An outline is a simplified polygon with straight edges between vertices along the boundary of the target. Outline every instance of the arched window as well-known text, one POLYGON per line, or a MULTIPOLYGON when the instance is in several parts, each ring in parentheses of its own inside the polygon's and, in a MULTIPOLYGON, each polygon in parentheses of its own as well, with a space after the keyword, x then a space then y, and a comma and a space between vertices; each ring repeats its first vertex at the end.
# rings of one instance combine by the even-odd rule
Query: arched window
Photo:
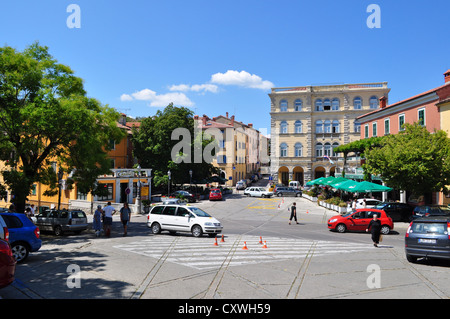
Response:
POLYGON ((323 133, 323 122, 321 120, 317 120, 316 123, 316 133, 323 133))
POLYGON ((302 157, 302 144, 300 143, 296 143, 295 146, 295 157, 302 157))
POLYGON ((281 134, 285 134, 288 133, 288 125, 286 121, 284 121, 280 123, 280 132, 281 134))
POLYGON ((283 112, 287 112, 288 104, 287 100, 281 100, 280 103, 280 111, 283 112))
POLYGON ((324 148, 324 156, 328 156, 330 157, 332 152, 332 148, 330 143, 325 143, 324 148))
POLYGON ((354 110, 355 109, 362 109, 362 101, 361 97, 355 97, 353 101, 354 110))
POLYGON ((339 146, 339 143, 336 142, 332 144, 332 150, 333 148, 332 155, 333 157, 337 157, 338 155, 338 154, 334 152, 334 149, 339 146))
POLYGON ((324 111, 323 107, 323 103, 321 99, 317 99, 315 103, 315 110, 318 111, 324 111))
POLYGON ((333 120, 332 125, 332 133, 339 133, 340 131, 340 124, 338 120, 333 120))
POLYGON ((297 111, 302 111, 302 101, 301 99, 297 99, 296 101, 295 99, 294 106, 294 110, 297 111))
POLYGON ((370 103, 370 109, 374 109, 378 108, 379 104, 379 101, 377 97, 376 96, 372 96, 370 99, 369 105, 370 103))
POLYGON ((338 111, 340 107, 340 100, 338 98, 334 98, 332 101, 332 110, 334 111, 338 111))
POLYGON ((316 152, 316 157, 323 157, 323 147, 322 143, 317 143, 315 148, 316 152))
POLYGON ((330 111, 331 109, 331 103, 330 98, 329 100, 328 98, 324 100, 323 105, 323 110, 326 111, 330 111))
POLYGON ((327 120, 324 123, 324 133, 331 133, 331 121, 327 120))
POLYGON ((295 122, 295 133, 302 133, 302 122, 298 120, 298 121, 295 122))
POLYGON ((280 157, 287 157, 288 151, 288 147, 286 143, 282 143, 280 146, 280 157))

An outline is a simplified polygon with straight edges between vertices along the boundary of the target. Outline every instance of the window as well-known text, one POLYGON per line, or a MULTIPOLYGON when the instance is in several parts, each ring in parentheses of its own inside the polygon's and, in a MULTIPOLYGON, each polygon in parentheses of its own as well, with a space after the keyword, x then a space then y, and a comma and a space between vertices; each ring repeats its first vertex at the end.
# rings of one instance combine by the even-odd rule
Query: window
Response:
POLYGON ((324 111, 323 104, 322 100, 321 99, 317 99, 319 100, 316 100, 315 105, 315 110, 318 111, 324 111))
POLYGON ((372 96, 370 99, 369 105, 370 103, 370 109, 374 109, 378 108, 379 102, 378 98, 376 96, 372 96))
POLYGON ((113 183, 108 183, 104 184, 100 184, 99 187, 103 187, 105 190, 105 194, 101 196, 98 196, 98 200, 101 201, 105 201, 114 199, 113 198, 113 183))
POLYGON ((355 121, 354 124, 354 132, 356 133, 360 133, 361 125, 359 122, 355 121))
POLYGON ((365 130, 364 129, 364 134, 365 138, 369 138, 369 126, 367 123, 364 128, 365 130))
POLYGON ((332 125, 332 133, 339 133, 340 131, 340 124, 338 120, 333 120, 332 125))
POLYGON ((316 146, 316 157, 323 157, 323 147, 322 143, 317 143, 316 146))
POLYGON ((335 153, 334 149, 339 146, 339 143, 336 142, 332 144, 332 150, 333 148, 332 155, 333 157, 337 157, 338 155, 339 154, 335 153))
POLYGON ((280 133, 284 134, 287 133, 288 133, 288 126, 287 122, 284 121, 280 123, 280 133))
POLYGON ((77 187, 77 199, 80 200, 87 200, 87 194, 85 193, 80 192, 80 191, 77 187))
POLYGON ((338 98, 334 98, 332 101, 332 110, 334 111, 338 111, 340 106, 340 102, 338 98))
POLYGON ((423 108, 418 110, 418 121, 419 125, 424 126, 425 126, 425 109, 423 108))
POLYGON ((165 215, 174 216, 176 211, 177 206, 166 206, 162 214, 165 215))
POLYGON ((287 155, 288 147, 286 143, 282 143, 280 146, 280 157, 287 157, 287 155))
POLYGON ((390 122, 389 118, 388 118, 384 120, 384 127, 385 125, 384 132, 385 130, 384 134, 386 135, 389 135, 390 133, 390 122))
POLYGON ((295 124, 295 133, 302 133, 302 122, 300 121, 296 121, 295 124))
POLYGON ((377 124, 378 123, 374 122, 372 124, 372 136, 375 137, 377 136, 377 124))
POLYGON ((327 120, 324 123, 324 133, 331 133, 331 121, 327 120))
POLYGON ((323 110, 326 111, 330 111, 331 109, 331 103, 330 99, 325 99, 323 105, 323 110))
POLYGON ((331 155, 332 151, 332 148, 330 143, 325 143, 324 148, 324 152, 323 156, 328 156, 329 158, 332 154, 331 155))
POLYGON ((399 114, 399 131, 403 131, 404 130, 405 118, 405 114, 401 114, 400 116, 399 114))
POLYGON ((353 101, 354 110, 355 109, 362 109, 362 99, 359 97, 355 97, 353 101))
POLYGON ((302 101, 301 99, 297 99, 294 103, 294 107, 295 111, 302 111, 302 101))
POLYGON ((286 112, 288 107, 288 103, 287 100, 281 100, 280 103, 280 111, 282 112, 286 112))
POLYGON ((218 155, 217 159, 217 163, 220 164, 225 164, 227 163, 226 156, 227 155, 218 155))
POLYGON ((300 143, 296 143, 295 146, 295 157, 302 157, 302 144, 300 143))
POLYGON ((321 120, 317 120, 316 123, 316 133, 323 133, 323 122, 321 120))

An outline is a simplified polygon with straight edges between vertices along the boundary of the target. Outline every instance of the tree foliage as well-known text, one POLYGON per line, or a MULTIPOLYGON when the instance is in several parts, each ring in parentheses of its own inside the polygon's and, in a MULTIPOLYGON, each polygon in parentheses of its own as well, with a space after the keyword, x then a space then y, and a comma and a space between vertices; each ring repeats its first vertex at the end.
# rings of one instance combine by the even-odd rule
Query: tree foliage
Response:
POLYGON ((73 71, 67 66, 59 63, 49 53, 48 48, 35 43, 21 52, 7 46, 0 48, 0 158, 10 168, 3 171, 4 180, 15 197, 15 202, 19 210, 23 209, 34 182, 45 182, 53 188, 57 187, 56 174, 50 162, 57 162, 58 167, 63 168, 66 173, 72 172, 76 168, 75 178, 83 172, 92 171, 82 178, 91 177, 86 189, 93 189, 92 182, 99 173, 109 171, 110 164, 106 157, 110 139, 118 141, 124 136, 116 124, 119 114, 111 108, 102 105, 96 100, 86 96, 82 79, 75 76, 73 71))
POLYGON ((423 194, 428 192, 439 191, 447 192, 446 185, 450 185, 450 140, 445 132, 441 130, 431 133, 425 128, 416 123, 415 125, 405 124, 405 130, 397 134, 387 136, 381 140, 380 147, 372 148, 365 151, 366 162, 363 168, 372 174, 380 175, 387 186, 400 190, 407 190, 411 191, 415 194, 423 194))

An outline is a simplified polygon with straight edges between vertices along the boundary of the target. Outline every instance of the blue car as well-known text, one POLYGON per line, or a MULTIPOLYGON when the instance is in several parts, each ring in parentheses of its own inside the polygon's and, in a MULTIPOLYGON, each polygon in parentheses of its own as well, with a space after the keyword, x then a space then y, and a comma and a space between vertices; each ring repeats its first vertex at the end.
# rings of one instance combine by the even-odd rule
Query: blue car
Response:
POLYGON ((28 257, 29 253, 37 251, 41 248, 42 242, 40 238, 40 233, 39 229, 25 214, 17 213, 9 213, 1 212, 0 214, 8 227, 9 233, 9 242, 11 246, 14 257, 18 263, 23 262, 28 257))

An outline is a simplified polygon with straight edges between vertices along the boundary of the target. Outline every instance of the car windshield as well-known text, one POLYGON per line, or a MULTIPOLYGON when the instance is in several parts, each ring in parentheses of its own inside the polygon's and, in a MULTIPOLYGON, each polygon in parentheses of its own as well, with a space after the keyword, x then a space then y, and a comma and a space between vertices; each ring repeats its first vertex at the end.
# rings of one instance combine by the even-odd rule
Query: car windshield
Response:
POLYGON ((201 217, 212 217, 209 214, 200 209, 196 207, 190 207, 190 210, 194 213, 195 213, 196 216, 201 217))
POLYGON ((210 193, 220 193, 220 190, 216 189, 214 189, 210 191, 212 192, 210 193))

